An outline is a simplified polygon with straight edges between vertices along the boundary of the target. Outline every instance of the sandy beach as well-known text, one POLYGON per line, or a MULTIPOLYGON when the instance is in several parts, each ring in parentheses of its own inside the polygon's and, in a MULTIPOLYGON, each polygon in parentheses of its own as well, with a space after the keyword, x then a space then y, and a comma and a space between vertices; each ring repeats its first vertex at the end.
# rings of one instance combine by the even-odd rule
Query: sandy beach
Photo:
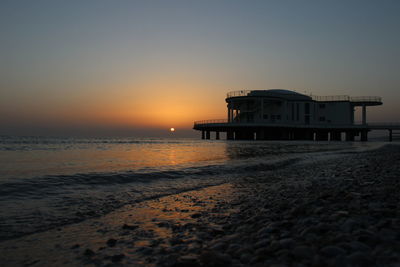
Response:
POLYGON ((139 266, 400 266, 400 216, 399 212, 400 194, 400 146, 388 145, 377 150, 364 152, 343 152, 340 157, 306 161, 278 169, 261 167, 252 174, 232 182, 153 199, 129 205, 103 216, 55 229, 0 242, 0 261, 3 266, 118 266, 122 265, 139 266))

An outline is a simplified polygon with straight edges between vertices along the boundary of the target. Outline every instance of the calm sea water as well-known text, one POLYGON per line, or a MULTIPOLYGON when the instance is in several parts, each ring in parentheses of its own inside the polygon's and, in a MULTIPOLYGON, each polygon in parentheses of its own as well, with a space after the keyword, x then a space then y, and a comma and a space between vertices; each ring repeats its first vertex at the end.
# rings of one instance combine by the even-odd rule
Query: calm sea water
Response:
POLYGON ((104 214, 125 205, 156 197, 231 181, 263 169, 281 168, 300 161, 310 159, 315 160, 324 156, 334 156, 347 150, 371 149, 382 145, 382 143, 310 142, 227 141, 187 139, 151 139, 117 138, 87 139, 31 137, 4 137, 0 138, 0 240, 12 238, 43 230, 49 229, 104 214))

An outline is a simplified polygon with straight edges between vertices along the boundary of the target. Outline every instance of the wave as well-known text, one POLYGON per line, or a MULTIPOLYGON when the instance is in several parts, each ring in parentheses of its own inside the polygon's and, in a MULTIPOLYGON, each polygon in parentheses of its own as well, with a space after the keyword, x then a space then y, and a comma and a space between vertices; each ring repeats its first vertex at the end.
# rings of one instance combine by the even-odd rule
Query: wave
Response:
POLYGON ((194 139, 189 139, 182 138, 178 139, 160 138, 72 138, 50 137, 27 136, 25 137, 0 136, 0 145, 57 145, 80 144, 166 144, 178 144, 190 142, 200 142, 200 140, 194 139))
MULTIPOLYGON (((354 150, 351 146, 321 146, 313 145, 269 143, 244 143, 236 142, 227 144, 226 150, 229 155, 224 161, 206 161, 206 165, 202 165, 198 162, 192 162, 190 166, 186 165, 165 166, 160 169, 153 167, 145 167, 141 169, 128 171, 87 173, 80 173, 69 175, 41 175, 31 178, 11 178, 0 182, 0 240, 8 239, 54 228, 59 226, 73 223, 97 216, 101 216, 125 205, 150 199, 232 181, 238 178, 254 175, 258 176, 263 172, 279 170, 298 164, 326 159, 330 157, 339 157, 354 150)), ((366 150, 372 148, 368 145, 360 150, 366 150)), ((184 145, 190 145, 185 140, 184 145)))
POLYGON ((147 171, 143 172, 139 171, 134 172, 132 171, 112 173, 80 173, 72 175, 63 175, 36 177, 27 179, 10 179, 9 182, 2 183, 0 189, 0 199, 29 196, 49 194, 54 194, 55 191, 60 192, 73 189, 79 190, 81 187, 85 188, 88 186, 107 186, 120 185, 134 183, 150 183, 161 180, 171 180, 183 178, 199 179, 205 176, 229 175, 232 176, 240 175, 251 172, 273 170, 285 167, 294 163, 298 162, 301 158, 291 158, 265 162, 258 162, 251 164, 247 162, 243 163, 220 165, 210 165, 167 170, 163 171, 147 171))

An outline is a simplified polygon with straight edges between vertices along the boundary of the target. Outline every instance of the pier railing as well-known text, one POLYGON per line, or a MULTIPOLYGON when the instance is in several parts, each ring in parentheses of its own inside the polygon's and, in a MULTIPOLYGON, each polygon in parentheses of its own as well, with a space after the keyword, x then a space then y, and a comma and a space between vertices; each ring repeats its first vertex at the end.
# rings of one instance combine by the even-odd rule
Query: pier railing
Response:
MULTIPOLYGON (((382 98, 377 96, 367 96, 351 97, 347 95, 322 96, 313 95, 309 94, 311 95, 304 94, 312 98, 312 100, 320 102, 331 102, 340 101, 361 102, 382 102, 382 98)), ((239 90, 241 91, 236 91, 228 92, 227 94, 227 98, 236 97, 248 96, 252 91, 258 91, 256 90, 239 90)))
POLYGON ((377 96, 361 96, 359 97, 350 97, 350 101, 353 102, 382 102, 382 98, 377 96))
POLYGON ((209 120, 202 120, 194 122, 194 126, 205 126, 203 125, 211 126, 215 126, 219 124, 226 124, 232 126, 259 126, 282 127, 307 128, 360 128, 381 129, 400 129, 400 122, 373 122, 365 124, 342 124, 344 125, 336 124, 312 124, 308 125, 302 124, 292 124, 285 122, 240 122, 234 121, 229 123, 227 119, 213 119, 209 120))
POLYGON ((347 95, 326 96, 320 96, 310 95, 311 98, 316 101, 321 102, 330 102, 341 101, 360 102, 382 102, 382 98, 377 96, 367 96, 351 97, 347 95))
POLYGON ((205 120, 195 121, 194 124, 195 125, 207 124, 216 123, 228 123, 228 120, 226 119, 214 119, 210 120, 205 120))
POLYGON ((212 126, 217 126, 214 124, 226 124, 232 126, 264 126, 279 127, 310 128, 316 128, 314 127, 323 128, 337 128, 344 127, 342 128, 351 127, 360 127, 364 128, 368 126, 369 125, 361 125, 353 124, 351 125, 347 124, 343 125, 331 124, 312 124, 308 125, 302 124, 292 124, 285 122, 242 122, 234 121, 230 122, 229 123, 227 119, 214 119, 210 120, 206 120, 196 121, 194 122, 194 126, 205 126, 203 125, 212 126))

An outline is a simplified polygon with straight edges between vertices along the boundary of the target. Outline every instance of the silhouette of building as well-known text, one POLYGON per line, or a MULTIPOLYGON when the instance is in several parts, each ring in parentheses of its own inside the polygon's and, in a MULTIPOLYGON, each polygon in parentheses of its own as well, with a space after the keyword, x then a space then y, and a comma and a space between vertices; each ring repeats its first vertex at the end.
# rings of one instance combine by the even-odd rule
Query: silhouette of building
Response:
POLYGON ((210 131, 216 131, 216 139, 219 139, 219 132, 227 132, 227 139, 247 140, 251 139, 264 140, 342 140, 342 135, 345 135, 345 139, 351 141, 357 136, 361 135, 360 139, 366 142, 368 132, 372 128, 367 125, 367 106, 373 106, 382 105, 382 98, 374 96, 361 97, 337 96, 317 96, 301 94, 297 92, 283 89, 272 89, 268 90, 246 90, 230 92, 226 96, 227 108, 227 119, 217 120, 195 121, 194 130, 202 130, 202 139, 210 139, 210 131), (362 107, 362 122, 357 124, 354 119, 354 112, 356 107, 362 107))

